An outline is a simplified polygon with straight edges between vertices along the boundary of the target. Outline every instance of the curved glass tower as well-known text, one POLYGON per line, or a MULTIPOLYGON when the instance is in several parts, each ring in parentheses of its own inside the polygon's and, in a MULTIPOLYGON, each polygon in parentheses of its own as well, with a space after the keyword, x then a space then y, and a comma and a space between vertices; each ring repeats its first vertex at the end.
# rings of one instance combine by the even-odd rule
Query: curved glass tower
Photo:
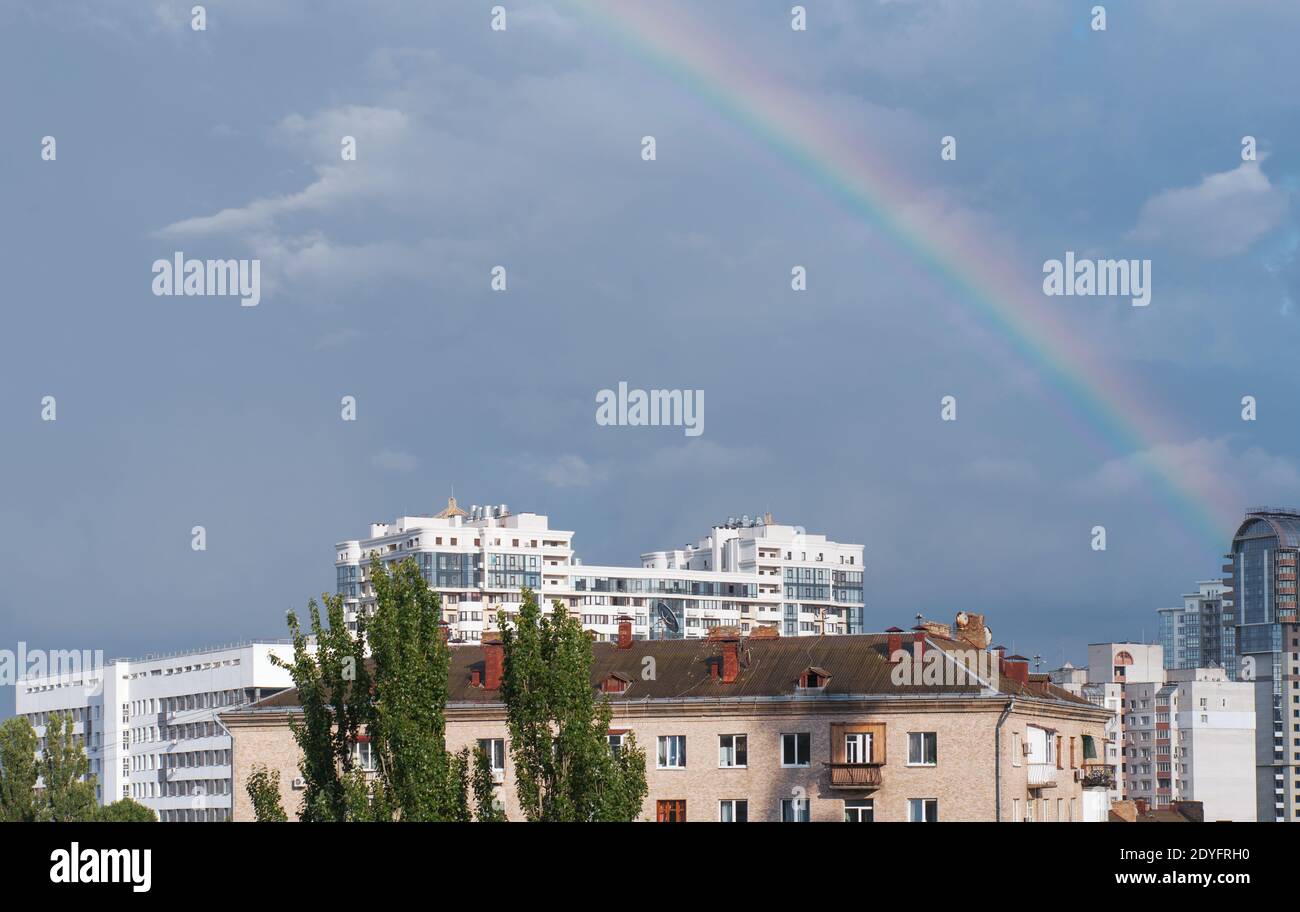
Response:
POLYGON ((1236 616, 1234 679, 1255 682, 1256 729, 1256 783, 1258 819, 1268 821, 1294 821, 1299 819, 1296 799, 1300 760, 1300 738, 1292 734, 1293 722, 1300 721, 1300 682, 1288 671, 1295 653, 1289 642, 1295 638, 1297 559, 1300 548, 1300 510, 1264 507, 1249 510, 1233 539, 1230 563, 1224 566, 1236 616))

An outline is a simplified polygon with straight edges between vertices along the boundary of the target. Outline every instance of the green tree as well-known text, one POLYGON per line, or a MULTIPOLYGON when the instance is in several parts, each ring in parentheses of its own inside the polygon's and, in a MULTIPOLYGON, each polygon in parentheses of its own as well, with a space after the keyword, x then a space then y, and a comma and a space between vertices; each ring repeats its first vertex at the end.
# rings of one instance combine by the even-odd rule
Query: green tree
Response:
POLYGON ((278 770, 272 771, 262 764, 255 764, 246 783, 246 788, 253 806, 256 822, 287 822, 288 818, 280 798, 280 775, 278 770))
POLYGON ((355 637, 347 628, 342 595, 324 595, 325 618, 315 600, 308 602, 310 635, 303 631, 296 613, 288 612, 288 624, 294 647, 293 663, 287 663, 272 655, 272 661, 289 671, 299 696, 303 718, 290 720, 290 727, 301 752, 300 768, 304 781, 303 808, 299 818, 305 822, 348 821, 355 806, 355 782, 349 781, 359 729, 369 717, 370 685, 365 656, 365 619, 359 619, 355 637))
POLYGON ((507 819, 496 794, 494 777, 490 758, 482 748, 476 748, 474 755, 474 767, 472 781, 472 788, 475 805, 475 819, 479 822, 503 822, 507 819))
POLYGON ((30 822, 36 819, 36 801, 35 786, 38 776, 36 755, 37 747, 37 735, 26 717, 16 716, 0 724, 0 822, 30 822))
POLYGON ((45 746, 38 767, 43 783, 43 788, 38 797, 37 819, 41 821, 65 822, 94 820, 97 810, 94 779, 89 773, 89 761, 81 744, 73 733, 73 719, 71 713, 52 713, 46 723, 45 746))
POLYGON ((153 810, 129 798, 124 798, 98 809, 94 819, 101 822, 157 822, 157 816, 153 810))
POLYGON ((498 619, 504 649, 504 668, 500 694, 505 703, 519 802, 528 821, 629 821, 638 817, 646 791, 644 752, 631 740, 615 754, 609 747, 608 732, 612 711, 607 699, 597 700, 591 681, 592 650, 590 637, 557 601, 549 618, 541 613, 535 593, 524 588, 521 607, 513 630, 501 612, 498 619))
POLYGON ((440 597, 432 591, 415 561, 409 558, 390 569, 373 560, 371 574, 376 597, 376 610, 368 625, 375 682, 369 716, 370 744, 384 792, 400 819, 408 821, 442 821, 467 819, 467 758, 452 758, 446 747, 445 707, 449 688, 449 649, 441 628, 440 597))
POLYGON ((290 724, 303 756, 299 766, 305 781, 303 821, 435 821, 468 820, 468 758, 451 757, 446 747, 445 707, 449 684, 449 649, 441 632, 441 604, 412 558, 390 569, 375 559, 369 572, 377 596, 373 616, 358 618, 355 632, 347 630, 342 597, 324 595, 325 618, 314 600, 309 603, 310 637, 301 629, 296 614, 290 611, 288 621, 295 648, 292 663, 278 662, 290 671, 302 708, 302 718, 290 724), (356 769, 356 746, 365 732, 374 772, 356 769))

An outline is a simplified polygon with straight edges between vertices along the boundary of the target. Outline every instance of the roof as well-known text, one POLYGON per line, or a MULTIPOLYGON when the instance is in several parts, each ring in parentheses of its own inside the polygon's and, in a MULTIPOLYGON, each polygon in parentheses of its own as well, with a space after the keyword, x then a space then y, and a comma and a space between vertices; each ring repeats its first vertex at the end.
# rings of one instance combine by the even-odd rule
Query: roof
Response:
MULTIPOLYGON (((657 640, 634 640, 630 649, 619 650, 614 642, 593 642, 592 687, 613 675, 630 683, 624 692, 607 694, 614 703, 652 700, 758 698, 824 699, 883 696, 935 697, 940 695, 975 697, 987 693, 978 683, 918 685, 898 685, 890 678, 895 666, 888 661, 888 635, 880 634, 779 638, 747 637, 739 644, 740 665, 736 681, 726 685, 714 676, 714 668, 725 644, 705 639, 657 640), (811 667, 829 680, 813 697, 798 687, 801 675, 811 667), (642 672, 652 666, 654 674, 649 678, 642 672)), ((455 645, 451 646, 449 704, 499 704, 499 692, 471 684, 471 669, 483 671, 484 649, 481 645, 455 645)), ((1000 694, 1062 703, 1096 711, 1096 705, 1036 676, 1023 684, 1003 674, 998 677, 1000 694)), ((297 690, 291 689, 254 704, 254 709, 283 709, 298 705, 297 690)), ((972 650, 965 642, 938 637, 926 637, 927 649, 972 650)))
POLYGON ((1246 538, 1267 537, 1276 537, 1281 547, 1300 547, 1300 513, 1288 509, 1272 508, 1260 508, 1249 511, 1234 536, 1234 541, 1246 538))

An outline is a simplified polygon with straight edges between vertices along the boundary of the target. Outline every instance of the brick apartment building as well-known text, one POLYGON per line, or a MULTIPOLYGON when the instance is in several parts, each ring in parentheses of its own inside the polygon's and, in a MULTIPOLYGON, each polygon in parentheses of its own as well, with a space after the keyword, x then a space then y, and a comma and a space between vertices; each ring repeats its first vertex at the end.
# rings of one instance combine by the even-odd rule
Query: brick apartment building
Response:
MULTIPOLYGON (((991 649, 979 615, 960 615, 956 628, 930 622, 906 632, 894 628, 882 634, 787 638, 765 634, 742 638, 726 630, 701 640, 634 640, 627 622, 614 642, 594 642, 592 682, 612 703, 611 747, 631 732, 646 752, 648 790, 641 819, 667 821, 1105 821, 1109 803, 1103 781, 1105 728, 1111 713, 1051 684, 1045 675, 1029 675, 1027 660, 991 649)), ((482 745, 494 760, 507 817, 520 821, 503 705, 498 694, 504 648, 492 642, 452 647, 447 723, 448 749, 482 745)), ((234 820, 253 819, 244 783, 258 762, 279 771, 284 806, 293 817, 301 802, 297 748, 287 723, 300 709, 293 689, 221 716, 232 735, 235 790, 234 820)))

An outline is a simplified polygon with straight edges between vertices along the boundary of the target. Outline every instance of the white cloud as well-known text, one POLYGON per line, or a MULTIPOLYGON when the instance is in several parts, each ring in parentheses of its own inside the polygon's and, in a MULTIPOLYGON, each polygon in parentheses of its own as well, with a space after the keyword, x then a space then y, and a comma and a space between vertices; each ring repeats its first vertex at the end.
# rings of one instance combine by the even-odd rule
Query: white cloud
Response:
POLYGON ((1256 162, 1244 162, 1234 170, 1208 175, 1195 186, 1163 191, 1148 199, 1141 208, 1137 224, 1128 236, 1130 240, 1154 243, 1210 257, 1229 256, 1242 252, 1286 219, 1289 207, 1288 194, 1282 188, 1274 187, 1256 162))
POLYGON ((1159 445, 1124 457, 1109 460, 1081 483, 1080 490, 1087 495, 1129 495, 1148 487, 1153 472, 1176 479, 1181 486, 1197 491, 1218 491, 1230 495, 1230 488, 1237 487, 1249 492, 1251 501, 1290 500, 1300 489, 1300 468, 1290 459, 1253 445, 1235 453, 1229 436, 1215 438, 1200 438, 1183 443, 1159 445))

